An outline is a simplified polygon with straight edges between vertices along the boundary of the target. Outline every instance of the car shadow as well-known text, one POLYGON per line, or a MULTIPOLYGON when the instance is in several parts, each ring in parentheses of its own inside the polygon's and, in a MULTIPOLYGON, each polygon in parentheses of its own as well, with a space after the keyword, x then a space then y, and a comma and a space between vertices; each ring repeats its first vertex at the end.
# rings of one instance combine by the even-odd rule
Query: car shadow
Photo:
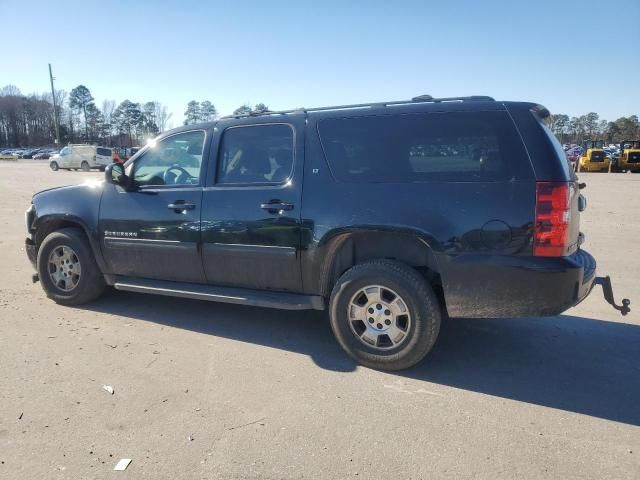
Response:
MULTIPOLYGON (((395 373, 405 377, 629 424, 640 425, 640 326, 566 315, 556 317, 509 319, 449 319, 443 324, 439 340, 428 358, 411 369, 395 373)), ((357 366, 340 348, 334 339, 325 312, 307 311, 282 311, 114 291, 110 290, 102 299, 83 308, 245 342, 257 344, 308 355, 320 368, 343 372, 353 371, 357 366)))

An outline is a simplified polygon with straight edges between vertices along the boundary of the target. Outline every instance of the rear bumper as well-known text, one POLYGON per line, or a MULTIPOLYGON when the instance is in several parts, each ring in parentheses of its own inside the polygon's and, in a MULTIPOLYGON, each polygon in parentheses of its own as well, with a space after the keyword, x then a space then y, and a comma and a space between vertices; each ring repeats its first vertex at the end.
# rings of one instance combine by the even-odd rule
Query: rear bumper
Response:
POLYGON ((559 314, 582 301, 591 292, 596 276, 596 260, 585 250, 579 250, 569 257, 534 257, 463 255, 447 258, 440 264, 445 298, 449 315, 453 317, 488 318, 535 316, 551 316, 559 314))

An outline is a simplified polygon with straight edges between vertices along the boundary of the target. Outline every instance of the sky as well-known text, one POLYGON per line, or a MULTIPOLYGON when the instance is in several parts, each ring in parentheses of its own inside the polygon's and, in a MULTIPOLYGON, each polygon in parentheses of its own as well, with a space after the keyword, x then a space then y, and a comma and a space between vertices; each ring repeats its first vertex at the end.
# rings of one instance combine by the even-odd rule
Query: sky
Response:
POLYGON ((271 110, 404 99, 423 94, 442 96, 489 95, 499 100, 535 101, 554 112, 575 116, 594 111, 607 120, 640 113, 640 0, 526 1, 408 1, 347 0, 293 1, 181 1, 0 0, 0 86, 13 83, 25 94, 49 91, 48 63, 52 64, 57 89, 70 90, 81 83, 90 89, 99 108, 103 99, 162 102, 173 113, 172 126, 180 125, 189 100, 211 100, 221 114, 228 114, 242 104, 264 102, 271 110))

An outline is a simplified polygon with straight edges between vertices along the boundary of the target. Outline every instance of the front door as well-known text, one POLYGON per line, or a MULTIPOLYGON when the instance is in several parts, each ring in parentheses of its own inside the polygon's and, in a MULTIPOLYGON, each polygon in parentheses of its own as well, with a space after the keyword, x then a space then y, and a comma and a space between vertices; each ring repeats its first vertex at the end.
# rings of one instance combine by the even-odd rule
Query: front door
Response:
POLYGON ((77 168, 74 163, 72 147, 68 146, 62 148, 59 155, 58 162, 59 166, 64 169, 77 168))
POLYGON ((217 285, 288 291, 302 291, 299 255, 302 167, 304 152, 304 119, 300 118, 285 122, 239 125, 233 120, 220 121, 216 126, 218 134, 211 149, 210 170, 202 201, 202 255, 206 278, 209 283, 217 285))
POLYGON ((173 134, 161 140, 125 168, 133 187, 126 190, 119 185, 105 184, 100 210, 99 230, 105 260, 112 274, 135 277, 188 282, 204 282, 204 275, 198 249, 200 238, 200 217, 202 197, 203 169, 203 153, 207 134, 203 129, 173 134))

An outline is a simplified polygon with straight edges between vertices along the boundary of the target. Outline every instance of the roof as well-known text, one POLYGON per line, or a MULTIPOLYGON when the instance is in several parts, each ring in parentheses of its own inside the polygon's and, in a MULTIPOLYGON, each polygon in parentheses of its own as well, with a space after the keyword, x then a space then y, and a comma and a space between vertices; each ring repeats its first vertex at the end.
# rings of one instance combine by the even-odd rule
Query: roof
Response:
POLYGON ((390 108, 406 107, 410 111, 442 111, 495 110, 504 110, 507 104, 512 105, 520 105, 533 110, 542 118, 550 114, 547 109, 540 105, 530 102, 500 102, 489 96, 476 95, 470 96, 435 98, 429 95, 421 95, 408 100, 399 100, 307 108, 303 107, 287 110, 252 112, 244 114, 228 115, 220 118, 219 120, 181 126, 170 131, 171 134, 183 131, 198 129, 207 129, 213 127, 220 121, 235 119, 266 119, 275 116, 294 115, 306 116, 310 115, 323 117, 332 115, 336 112, 352 111, 356 114, 383 114, 390 108))
POLYGON ((230 118, 241 118, 258 117, 268 115, 277 115, 301 113, 307 113, 328 111, 359 109, 406 105, 417 104, 432 103, 436 104, 454 102, 460 103, 463 102, 495 102, 494 98, 487 96, 475 96, 455 97, 435 98, 430 95, 421 95, 408 100, 400 100, 354 104, 307 108, 303 107, 288 110, 251 112, 243 114, 235 114, 222 117, 223 119, 230 118))

